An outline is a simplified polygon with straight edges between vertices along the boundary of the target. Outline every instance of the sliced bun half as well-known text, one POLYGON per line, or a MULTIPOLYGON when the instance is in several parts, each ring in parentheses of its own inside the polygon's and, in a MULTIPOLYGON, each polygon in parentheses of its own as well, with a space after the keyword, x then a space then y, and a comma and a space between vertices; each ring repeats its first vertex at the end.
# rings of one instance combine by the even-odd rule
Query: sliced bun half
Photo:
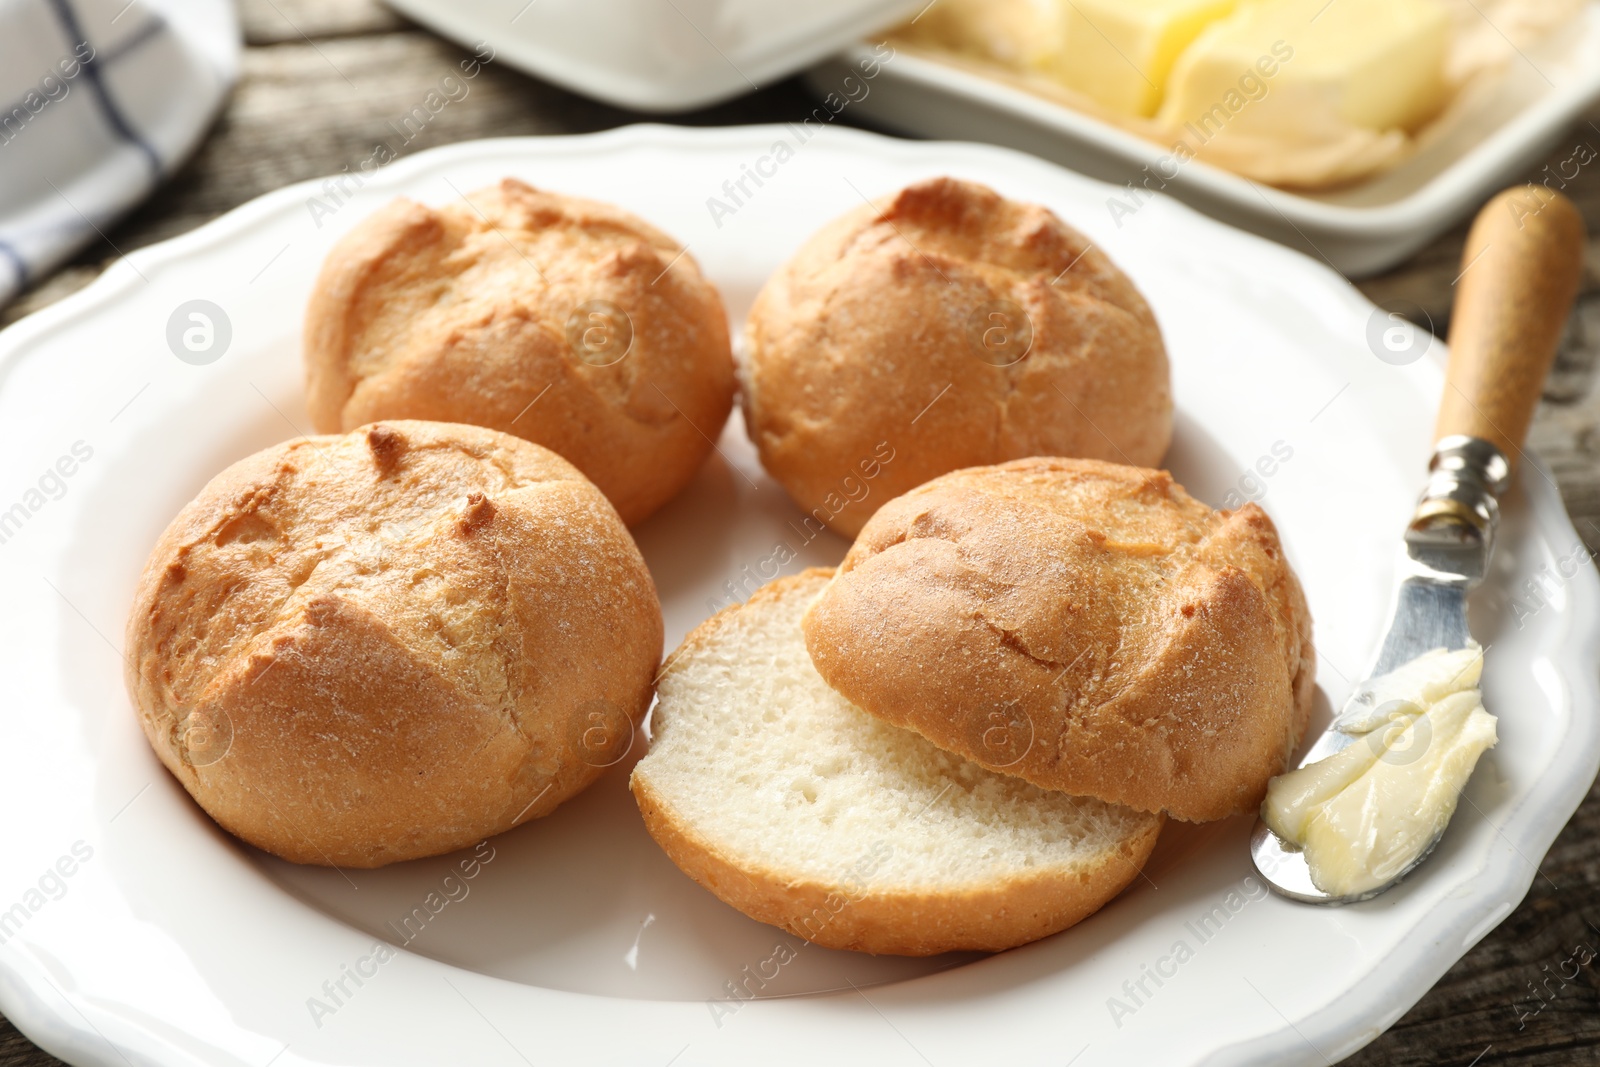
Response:
POLYGON ((1138 875, 1163 825, 1161 817, 1094 800, 1045 791, 1016 778, 994 773, 940 749, 916 734, 869 716, 828 687, 811 665, 800 627, 801 616, 828 584, 832 571, 812 570, 768 584, 743 605, 726 609, 691 632, 660 679, 651 750, 633 772, 631 786, 650 832, 681 869, 720 898, 746 914, 823 946, 890 954, 927 955, 962 949, 1001 950, 1055 933, 1091 915, 1138 875))
POLYGON ((803 626, 819 675, 858 707, 981 764, 1042 786, 1199 822, 1255 810, 1271 777, 1282 772, 1308 720, 1316 667, 1307 604, 1271 521, 1257 505, 1216 512, 1184 491, 1167 472, 1087 460, 1037 458, 950 473, 887 503, 868 523, 803 626))

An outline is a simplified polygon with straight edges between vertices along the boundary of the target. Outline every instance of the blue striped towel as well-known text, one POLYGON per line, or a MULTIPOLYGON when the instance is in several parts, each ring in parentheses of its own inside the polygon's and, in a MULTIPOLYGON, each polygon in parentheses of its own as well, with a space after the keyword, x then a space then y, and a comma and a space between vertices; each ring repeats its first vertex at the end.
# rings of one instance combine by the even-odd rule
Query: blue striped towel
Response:
POLYGON ((195 148, 237 77, 240 47, 238 23, 230 0, 0 0, 0 307, 92 240, 110 241, 104 235, 114 221, 148 195, 195 148))

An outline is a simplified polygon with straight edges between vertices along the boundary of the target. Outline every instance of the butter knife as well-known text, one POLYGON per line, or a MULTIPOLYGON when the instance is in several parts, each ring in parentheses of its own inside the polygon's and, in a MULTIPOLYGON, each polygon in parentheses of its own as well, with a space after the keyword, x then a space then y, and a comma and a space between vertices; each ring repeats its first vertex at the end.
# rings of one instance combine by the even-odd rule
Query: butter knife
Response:
MULTIPOLYGON (((1466 611, 1467 593, 1486 576, 1498 519, 1498 497, 1508 486, 1581 279, 1585 238, 1583 220, 1569 199, 1545 188, 1531 185, 1503 191, 1482 209, 1468 234, 1450 327, 1447 378, 1438 416, 1428 482, 1405 533, 1389 625, 1367 677, 1355 690, 1339 715, 1310 748, 1300 765, 1315 763, 1354 743, 1361 735, 1340 728, 1372 717, 1375 679, 1433 649, 1459 650, 1471 643, 1466 611)), ((1350 896, 1330 895, 1314 886, 1303 852, 1289 847, 1258 819, 1250 843, 1253 865, 1272 890, 1292 900, 1334 906, 1373 898, 1394 885, 1425 860, 1444 832, 1442 825, 1414 860, 1378 889, 1350 896)))

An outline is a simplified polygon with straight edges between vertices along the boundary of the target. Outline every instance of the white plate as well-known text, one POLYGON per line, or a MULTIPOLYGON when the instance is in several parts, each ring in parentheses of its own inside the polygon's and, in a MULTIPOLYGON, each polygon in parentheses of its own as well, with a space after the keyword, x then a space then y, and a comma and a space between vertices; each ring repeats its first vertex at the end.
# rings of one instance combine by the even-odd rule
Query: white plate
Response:
POLYGON ((524 71, 614 105, 654 113, 702 107, 750 92, 810 65, 860 37, 896 23, 917 10, 926 0, 724 0, 386 0, 393 8, 469 48, 487 40, 498 58, 524 71))
MULTIPOLYGON (((1180 414, 1170 465, 1198 496, 1219 504, 1277 444, 1293 456, 1259 483, 1309 593, 1322 655, 1323 712, 1340 702, 1371 649, 1386 604, 1394 543, 1419 483, 1441 374, 1429 358, 1398 368, 1375 359, 1366 340, 1375 309, 1324 266, 1164 200, 1147 206, 1151 225, 1117 232, 1097 209, 1106 187, 1009 150, 826 130, 801 147, 788 127, 704 130, 638 127, 597 136, 484 141, 425 152, 384 169, 330 217, 307 207, 323 185, 294 185, 117 264, 92 286, 0 334, 0 509, 22 501, 27 521, 0 548, 0 641, 8 690, 0 734, 0 809, 10 813, 0 865, 0 915, 12 916, 0 952, 0 1008, 45 1048, 78 1064, 423 1065, 537 1062, 645 1065, 1067 1063, 1270 1064, 1322 1063, 1372 1040, 1522 898, 1546 849, 1585 793, 1600 757, 1594 653, 1600 628, 1600 583, 1588 567, 1558 576, 1577 539, 1546 476, 1534 470, 1509 498, 1497 572, 1474 620, 1488 651, 1487 704, 1501 714, 1501 745, 1485 758, 1441 847, 1420 874, 1373 904, 1323 911, 1248 892, 1247 819, 1167 830, 1148 874, 1099 914, 1067 933, 994 958, 878 959, 804 946, 759 999, 728 1012, 722 984, 763 965, 784 936, 727 908, 675 870, 644 833, 619 767, 555 815, 491 841, 494 858, 469 881, 445 882, 459 855, 363 873, 294 867, 242 846, 214 827, 150 754, 123 692, 118 648, 131 592, 146 552, 171 515, 221 466, 304 428, 297 329, 315 268, 337 235, 397 192, 440 203, 506 175, 623 204, 685 240, 741 318, 762 281, 825 219, 919 177, 952 172, 1052 206, 1111 251, 1151 300, 1170 342, 1180 414), (167 346, 168 319, 190 300, 212 300, 232 326, 228 350, 208 366, 182 363, 167 346), (782 139, 797 151, 719 228, 705 202, 782 139), (402 917, 444 888, 454 894, 393 960, 362 963, 402 917), (93 455, 36 501, 26 492, 78 442, 93 455), (1546 605, 1528 615, 1494 599, 1543 574, 1546 605), (335 1006, 322 986, 343 979, 348 994, 335 1006), (1193 957, 1162 963, 1182 940, 1193 957), (313 1019, 312 996, 338 1010, 313 1019), (356 987, 346 968, 376 972, 356 987), (1145 982, 1137 1005, 1122 985, 1145 982), (1145 966, 1170 972, 1156 988, 1145 966)), ((636 533, 661 589, 671 644, 784 541, 802 550, 790 568, 838 559, 845 545, 830 536, 800 546, 795 510, 760 470, 736 423, 689 491, 636 533)))
MULTIPOLYGON (((1373 179, 1327 193, 1301 194, 1273 188, 1199 161, 1186 163, 1163 190, 1215 217, 1305 251, 1353 278, 1374 274, 1401 261, 1476 208, 1502 186, 1524 175, 1545 157, 1600 94, 1600 3, 1590 2, 1576 28, 1522 54, 1510 64, 1485 127, 1462 129, 1373 179)), ((864 92, 859 86, 850 91, 852 114, 922 136, 978 140, 1022 149, 1117 185, 1149 180, 1144 170, 1169 156, 1164 148, 1087 115, 1002 82, 934 61, 902 53, 886 64, 864 92)), ((872 55, 872 47, 861 46, 811 71, 806 78, 818 93, 840 92, 844 77, 860 74, 849 66, 872 55)), ((1538 179, 1558 188, 1593 156, 1577 155, 1538 179)), ((1140 210, 1134 218, 1122 217, 1125 228, 1147 225, 1140 210)), ((1094 210, 1108 217, 1108 192, 1094 210)), ((1574 135, 1574 146, 1593 132, 1585 128, 1574 135)))

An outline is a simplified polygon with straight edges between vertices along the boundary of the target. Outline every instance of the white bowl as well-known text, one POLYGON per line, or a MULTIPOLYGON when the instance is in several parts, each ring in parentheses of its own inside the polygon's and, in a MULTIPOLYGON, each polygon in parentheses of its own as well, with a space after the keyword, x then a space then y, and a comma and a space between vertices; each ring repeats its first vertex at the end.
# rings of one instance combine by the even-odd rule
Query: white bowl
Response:
POLYGON ((802 5, 781 0, 386 0, 393 8, 469 48, 486 41, 496 52, 496 60, 608 103, 645 112, 670 112, 705 106, 758 89, 837 51, 843 45, 913 14, 927 0, 810 0, 802 5))

